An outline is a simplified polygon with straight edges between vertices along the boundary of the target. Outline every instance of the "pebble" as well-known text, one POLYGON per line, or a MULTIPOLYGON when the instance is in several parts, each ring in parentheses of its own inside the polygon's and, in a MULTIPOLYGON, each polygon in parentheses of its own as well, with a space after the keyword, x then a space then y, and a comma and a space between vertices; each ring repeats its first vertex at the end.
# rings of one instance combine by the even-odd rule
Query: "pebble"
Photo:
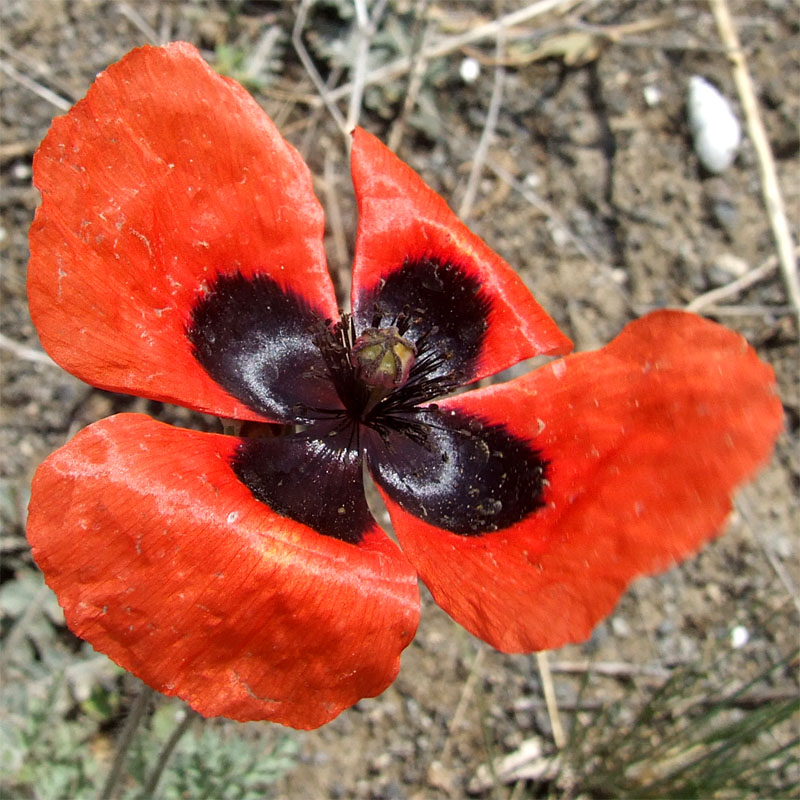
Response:
POLYGON ((459 69, 459 74, 464 83, 471 84, 479 77, 481 70, 480 64, 475 58, 467 57, 462 60, 459 69))
POLYGON ((613 634, 618 637, 624 638, 631 635, 631 628, 628 622, 624 618, 617 616, 613 616, 610 621, 613 634))
POLYGON ((723 172, 732 164, 737 154, 741 141, 741 127, 727 99, 710 83, 702 77, 695 75, 690 79, 688 98, 688 119, 694 142, 694 149, 702 165, 710 172, 716 174, 723 172))
POLYGON ((735 649, 739 649, 745 646, 749 640, 749 631, 744 625, 738 625, 733 627, 730 634, 731 646, 735 649))
POLYGON ((662 101, 662 93, 658 86, 652 85, 648 85, 643 88, 643 94, 646 104, 651 108, 656 106, 662 101))
POLYGON ((703 187, 704 201, 710 212, 711 219, 717 227, 730 233, 734 232, 738 223, 738 207, 735 196, 731 188, 723 178, 715 177, 704 182, 703 187))

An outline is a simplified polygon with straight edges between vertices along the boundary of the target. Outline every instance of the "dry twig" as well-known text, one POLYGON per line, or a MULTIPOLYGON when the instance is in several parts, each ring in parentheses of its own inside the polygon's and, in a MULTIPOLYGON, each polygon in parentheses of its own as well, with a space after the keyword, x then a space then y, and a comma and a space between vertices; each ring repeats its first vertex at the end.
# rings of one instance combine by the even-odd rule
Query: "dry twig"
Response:
POLYGON ((296 16, 292 34, 292 42, 295 50, 317 91, 319 96, 340 130, 346 138, 349 138, 346 122, 335 102, 340 97, 347 96, 350 90, 335 97, 323 81, 302 40, 302 35, 309 9, 314 0, 302 0, 296 16))
MULTIPOLYGON (((707 292, 697 297, 686 306, 687 311, 697 312, 722 300, 735 296, 742 291, 761 280, 770 276, 775 270, 778 264, 778 259, 776 255, 772 255, 761 264, 730 283, 707 292)), ((800 247, 795 251, 800 255, 800 247)))
POLYGON ((779 262, 788 300, 792 307, 800 330, 800 290, 794 246, 772 152, 761 117, 758 103, 743 51, 727 5, 726 0, 709 0, 721 39, 728 52, 734 80, 745 116, 748 132, 755 148, 761 177, 762 191, 770 223, 776 243, 779 262))
POLYGON ((536 652, 536 658, 542 684, 548 715, 550 722, 554 741, 559 751, 565 747, 567 740, 561 721, 548 658, 545 651, 536 652))
POLYGON ((671 671, 660 666, 631 664, 624 662, 595 662, 588 660, 584 661, 558 661, 548 664, 552 673, 581 673, 590 672, 600 675, 615 677, 647 676, 662 679, 669 678, 671 671))
POLYGON ((385 6, 387 0, 378 0, 375 5, 372 17, 368 14, 365 0, 354 0, 357 30, 357 46, 352 71, 351 91, 348 104, 347 127, 348 133, 355 128, 359 120, 364 92, 370 46, 385 6))
POLYGON ((416 22, 412 37, 410 76, 402 108, 390 131, 387 144, 390 150, 397 152, 404 133, 407 118, 416 104, 419 93, 422 88, 427 62, 424 52, 427 43, 430 26, 427 21, 428 7, 430 0, 417 0, 415 11, 416 22))
MULTIPOLYGON (((552 11, 558 10, 565 13, 578 4, 582 0, 540 0, 523 8, 476 27, 462 34, 437 40, 424 50, 424 58, 428 61, 448 55, 471 43, 497 36, 499 31, 524 22, 552 11)), ((412 68, 413 61, 411 57, 406 56, 367 73, 364 82, 365 86, 390 80, 405 74, 412 68)), ((349 96, 352 91, 352 83, 347 83, 326 94, 324 101, 328 104, 349 96)))
POLYGON ((263 32, 247 58, 245 66, 245 70, 248 75, 255 76, 259 76, 268 66, 281 36, 282 31, 280 27, 276 25, 268 25, 263 32))
POLYGON ((728 317, 738 317, 755 316, 774 317, 792 314, 794 310, 792 306, 788 305, 770 305, 764 304, 746 305, 739 304, 735 305, 713 305, 705 306, 702 313, 707 316, 728 317))
POLYGON ((541 782, 552 779, 559 771, 561 764, 559 755, 551 756, 545 754, 541 741, 537 738, 530 738, 523 741, 515 751, 480 766, 468 786, 470 793, 477 793, 495 787, 499 784, 518 783, 522 781, 541 782))
POLYGON ((56 89, 59 94, 73 103, 77 98, 74 94, 71 86, 54 74, 53 66, 34 57, 27 51, 16 48, 6 40, 0 39, 0 51, 28 75, 32 74, 45 80, 47 84, 56 89))
POLYGON ((10 78, 34 93, 54 106, 61 111, 68 111, 73 104, 45 86, 19 71, 4 59, 0 59, 0 71, 4 72, 10 78))
POLYGON ((453 744, 453 736, 456 730, 460 727, 470 700, 474 692, 475 686, 482 673, 482 666, 486 651, 481 645, 476 654, 468 676, 464 683, 458 703, 448 726, 447 738, 441 752, 440 761, 444 764, 449 757, 453 744))
POLYGON ((504 36, 502 29, 498 32, 495 54, 498 62, 495 72, 493 86, 485 122, 478 145, 473 158, 472 165, 465 192, 459 208, 458 214, 461 219, 466 219, 470 214, 476 198, 480 179, 488 153, 489 144, 494 133, 502 100, 503 88, 505 73, 502 63, 504 44, 504 36))
POLYGON ((325 198, 326 217, 333 241, 335 266, 334 270, 337 293, 345 295, 349 292, 350 268, 350 259, 341 211, 335 166, 336 156, 332 144, 325 148, 324 173, 323 189, 325 198))
MULTIPOLYGON (((530 49, 531 42, 526 38, 521 45, 528 48, 524 52, 505 55, 500 59, 496 56, 489 56, 478 49, 465 46, 464 51, 486 66, 495 66, 499 64, 509 67, 519 67, 550 58, 561 58, 567 66, 581 66, 595 60, 609 45, 621 43, 629 34, 651 30, 672 23, 672 18, 660 17, 636 21, 628 24, 605 26, 594 26, 581 23, 577 23, 551 31, 541 37, 540 44, 534 48, 530 49)), ((650 42, 639 42, 640 46, 654 47, 650 42)))
MULTIPOLYGON (((309 160, 307 158, 312 146, 319 138, 318 129, 325 106, 319 106, 308 114, 301 118, 298 122, 283 128, 284 135, 289 128, 300 129, 300 126, 304 126, 306 131, 300 145, 299 150, 304 160, 309 160)), ((327 89, 329 89, 337 84, 343 72, 342 66, 337 66, 330 74, 325 84, 327 89)), ((295 97, 295 102, 298 102, 295 97)))
POLYGON ((159 45, 164 43, 159 34, 155 30, 141 15, 138 11, 126 3, 119 3, 116 8, 122 16, 126 19, 138 30, 143 34, 150 44, 159 45))
POLYGON ((9 161, 26 156, 31 155, 38 147, 38 141, 30 140, 19 141, 0 144, 0 162, 9 161))
POLYGON ((45 352, 20 343, 13 340, 0 333, 0 348, 1 348, 11 353, 19 359, 58 367, 58 366, 45 352))

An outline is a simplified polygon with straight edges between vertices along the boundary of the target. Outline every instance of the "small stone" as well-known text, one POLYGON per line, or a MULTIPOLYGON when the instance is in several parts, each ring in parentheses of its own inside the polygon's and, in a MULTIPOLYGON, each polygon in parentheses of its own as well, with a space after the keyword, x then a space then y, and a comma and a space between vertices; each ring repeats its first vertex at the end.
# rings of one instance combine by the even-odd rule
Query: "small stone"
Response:
POLYGON ((631 630, 629 623, 623 618, 615 615, 611 620, 611 627, 615 636, 622 638, 630 636, 631 630))
POLYGON ((454 792, 456 787, 453 772, 445 767, 440 761, 433 761, 430 765, 427 774, 427 780, 430 786, 441 790, 450 795, 454 792))
POLYGON ((722 591, 719 585, 715 583, 709 583, 705 588, 706 595, 714 605, 720 606, 724 599, 722 591))
POLYGON ((481 70, 480 63, 474 57, 467 57, 462 60, 459 69, 460 76, 464 83, 471 84, 479 77, 481 70))
POLYGON ((732 164, 737 154, 741 141, 741 127, 727 99, 710 83, 702 77, 694 75, 690 80, 688 99, 688 111, 689 125, 692 132, 695 152, 704 168, 715 175, 722 172, 732 164))
POLYGON ((723 178, 713 178, 705 182, 704 189, 704 201, 710 213, 711 219, 716 226, 727 232, 734 232, 738 219, 738 205, 735 197, 730 187, 723 178))
POLYGON ((658 86, 648 85, 643 88, 643 95, 646 103, 649 107, 653 107, 659 104, 662 98, 662 93, 658 86))
POLYGON ((713 219, 719 228, 730 231, 737 225, 738 213, 736 206, 733 202, 726 200, 721 200, 714 203, 712 207, 713 219))
POLYGON ((383 751, 373 759, 372 766, 376 772, 380 773, 388 769, 391 765, 393 761, 392 755, 388 752, 383 751))
POLYGON ((11 170, 12 175, 14 179, 20 182, 26 182, 30 180, 32 174, 32 170, 29 164, 22 162, 16 162, 11 170))
POLYGON ((733 627, 730 634, 731 646, 735 649, 740 649, 748 643, 749 639, 749 631, 742 625, 738 625, 733 627))
POLYGON ((615 268, 611 270, 610 275, 612 280, 616 285, 621 286, 627 283, 628 279, 628 273, 626 269, 620 268, 615 268))
POLYGON ((526 174, 523 180, 523 185, 528 188, 533 189, 538 189, 542 184, 542 179, 540 175, 534 172, 526 174))

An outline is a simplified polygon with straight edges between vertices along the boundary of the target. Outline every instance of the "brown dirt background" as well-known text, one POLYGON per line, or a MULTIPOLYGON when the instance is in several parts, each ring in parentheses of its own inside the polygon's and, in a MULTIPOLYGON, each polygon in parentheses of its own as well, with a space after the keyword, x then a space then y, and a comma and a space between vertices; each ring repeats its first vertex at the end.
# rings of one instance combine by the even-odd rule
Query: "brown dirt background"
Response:
MULTIPOLYGON (((685 110, 688 79, 703 74, 723 91, 742 118, 730 72, 709 8, 702 2, 573 2, 570 14, 551 13, 506 32, 505 53, 518 56, 578 20, 603 27, 661 19, 651 30, 629 32, 583 65, 567 66, 561 56, 508 67, 499 113, 468 224, 513 265, 580 350, 608 342, 627 321, 655 307, 679 307, 768 259, 775 252, 752 143, 746 136, 736 163, 720 177, 705 175, 692 151, 685 110)), ((587 660, 631 667, 623 677, 605 677, 592 670, 586 696, 599 705, 646 697, 654 682, 643 669, 716 663, 721 656, 735 666, 716 681, 735 683, 797 644, 798 520, 800 396, 798 392, 798 332, 777 271, 707 314, 743 334, 776 369, 786 413, 786 430, 769 465, 741 494, 727 534, 692 561, 661 576, 638 581, 588 643, 549 654, 565 724, 570 725, 581 673, 568 672, 587 660), (745 649, 732 650, 729 630, 743 624, 751 635, 745 649)), ((274 2, 41 0, 5 0, 0 11, 0 59, 15 72, 1 72, 2 332, 11 342, 36 350, 40 347, 26 308, 27 232, 38 197, 31 183, 31 155, 59 110, 17 76, 33 80, 71 103, 83 95, 97 72, 148 39, 141 20, 160 38, 190 40, 213 62, 221 44, 251 54, 270 25, 279 30, 278 67, 254 94, 308 160, 330 217, 329 256, 333 270, 345 271, 356 225, 343 138, 314 98, 316 93, 289 42, 298 4, 274 2)), ((463 632, 425 596, 422 624, 395 684, 378 699, 365 700, 320 731, 297 734, 301 760, 274 789, 276 797, 438 798, 463 796, 488 754, 503 756, 533 737, 551 752, 552 736, 534 656, 502 656, 463 632)), ((0 349, 3 407, 0 422, 0 513, 3 581, 31 567, 23 533, 29 481, 39 462, 86 424, 120 410, 144 410, 164 420, 207 427, 210 423, 197 415, 95 390, 17 347, 0 349)), ((492 61, 495 37, 428 62, 419 99, 407 117, 398 153, 457 209, 462 201, 471 164, 486 122, 495 69, 487 63, 474 83, 462 81, 458 70, 467 53, 492 61)), ((794 2, 731 0, 730 5, 753 77, 796 241, 800 216, 800 17, 794 2)), ((425 13, 430 37, 457 35, 525 4, 430 2, 425 13)), ((409 78, 405 75, 369 88, 360 122, 386 141, 401 114, 409 78)), ((333 2, 314 7, 304 37, 325 76, 335 64, 331 42, 345 37, 349 24, 333 2)), ((410 46, 417 3, 397 0, 387 5, 382 29, 396 28, 395 40, 410 46)), ((498 797, 536 793, 535 785, 516 782, 477 794, 498 797)), ((255 736, 264 726, 248 725, 242 733, 255 736)), ((788 673, 778 687, 797 689, 788 673)))

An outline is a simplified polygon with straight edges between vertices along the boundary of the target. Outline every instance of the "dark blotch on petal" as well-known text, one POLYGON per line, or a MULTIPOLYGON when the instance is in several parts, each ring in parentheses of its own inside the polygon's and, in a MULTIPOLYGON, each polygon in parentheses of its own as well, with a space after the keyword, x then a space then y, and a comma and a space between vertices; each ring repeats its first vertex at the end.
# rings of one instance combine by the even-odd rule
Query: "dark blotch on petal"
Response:
POLYGON ((194 355, 209 375, 228 392, 252 409, 275 421, 285 422, 308 417, 298 406, 317 408, 341 408, 323 360, 315 344, 311 328, 320 318, 303 298, 282 288, 271 278, 259 275, 248 279, 238 273, 219 276, 206 294, 197 300, 186 333, 193 346, 194 355))
POLYGON ((428 257, 420 260, 408 260, 399 268, 388 274, 372 292, 363 292, 355 301, 355 312, 359 329, 397 324, 401 334, 417 346, 418 358, 412 373, 424 371, 429 379, 453 374, 458 383, 468 383, 474 373, 474 366, 480 354, 488 324, 491 302, 481 291, 480 282, 458 265, 428 257))
POLYGON ((368 463, 376 481, 403 509, 428 523, 461 535, 479 535, 507 528, 542 506, 542 496, 547 464, 529 444, 513 435, 503 426, 451 411, 421 409, 417 414, 409 413, 387 425, 369 432, 366 439, 368 463))
POLYGON ((366 502, 363 484, 362 459, 356 444, 356 428, 349 424, 338 428, 317 422, 313 427, 313 438, 305 433, 272 438, 244 439, 236 452, 232 465, 234 471, 255 497, 280 515, 307 526, 321 534, 357 545, 374 523, 366 502))

